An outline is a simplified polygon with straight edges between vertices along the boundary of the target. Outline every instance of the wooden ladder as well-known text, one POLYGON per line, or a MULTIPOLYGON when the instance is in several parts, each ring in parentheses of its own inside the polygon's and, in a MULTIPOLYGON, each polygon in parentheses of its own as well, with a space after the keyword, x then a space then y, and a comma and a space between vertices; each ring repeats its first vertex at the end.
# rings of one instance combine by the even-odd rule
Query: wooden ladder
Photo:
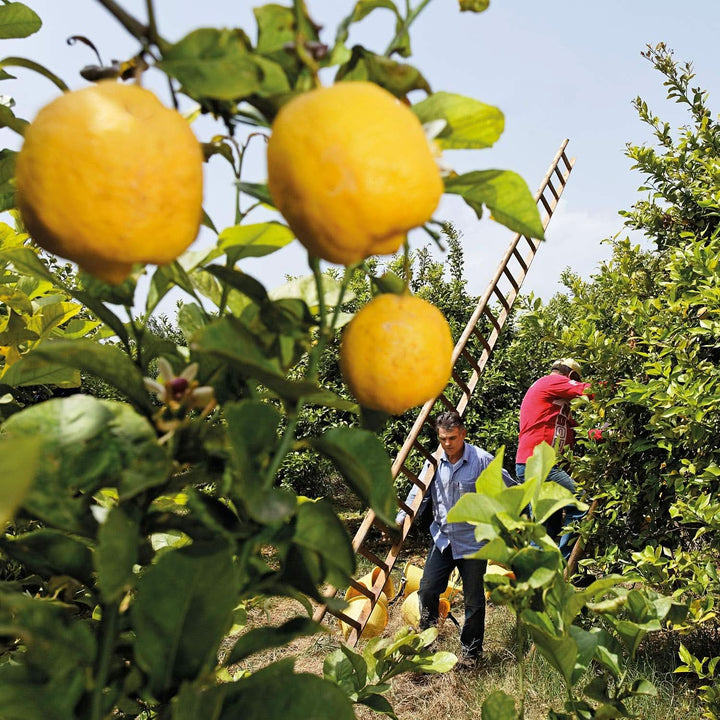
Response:
MULTIPOLYGON (((406 513, 399 539, 389 550, 384 560, 367 547, 368 534, 376 522, 383 529, 372 510, 368 510, 352 541, 354 551, 369 560, 379 571, 372 588, 367 588, 352 578, 350 585, 370 600, 358 618, 351 618, 341 611, 331 610, 325 605, 319 606, 314 613, 314 619, 319 623, 329 611, 352 628, 346 640, 351 646, 356 645, 398 557, 437 466, 441 451, 439 446, 433 453, 418 440, 425 424, 434 429, 430 415, 437 401, 463 415, 495 346, 533 260, 542 242, 516 233, 510 243, 493 276, 454 348, 452 359, 452 379, 462 392, 459 402, 455 405, 444 392, 424 404, 392 465, 393 480, 402 472, 419 490, 411 506, 400 500, 399 505, 406 513), (430 462, 426 471, 421 478, 410 470, 407 460, 418 455, 430 462), (463 378, 459 366, 462 357, 473 371, 467 379, 463 378), (488 322, 491 329, 487 337, 479 328, 488 322), (490 303, 494 297, 498 302, 497 307, 491 310, 490 303), (527 245, 524 256, 520 247, 523 240, 527 245)), ((568 159, 565 152, 569 140, 564 139, 534 198, 542 214, 544 210, 543 229, 547 227, 559 201, 574 163, 574 159, 568 159)), ((338 589, 329 587, 327 597, 333 597, 338 589)))

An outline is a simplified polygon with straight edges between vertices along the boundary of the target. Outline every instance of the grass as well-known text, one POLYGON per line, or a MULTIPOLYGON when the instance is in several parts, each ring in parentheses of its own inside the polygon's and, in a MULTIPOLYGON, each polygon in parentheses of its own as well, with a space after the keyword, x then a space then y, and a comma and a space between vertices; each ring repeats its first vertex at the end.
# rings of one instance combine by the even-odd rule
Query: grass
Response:
MULTIPOLYGON (((489 605, 486 619, 485 660, 481 668, 471 671, 454 670, 442 675, 405 674, 396 678, 387 696, 400 720, 480 719, 482 702, 492 691, 501 690, 518 698, 518 665, 514 650, 514 618, 506 608, 489 605)), ((685 678, 662 669, 670 666, 662 658, 643 653, 630 671, 631 677, 645 677, 658 688, 658 697, 634 699, 629 705, 636 717, 648 720, 664 720, 668 718, 699 720, 702 716, 700 704, 685 678)), ((343 641, 336 620, 329 614, 323 622, 329 633, 308 638, 301 638, 284 647, 251 656, 242 665, 242 669, 253 671, 270 663, 289 656, 296 657, 295 670, 322 675, 323 659, 343 641)), ((540 654, 531 650, 525 657, 523 663, 525 686, 525 720, 547 719, 549 709, 562 712, 565 690, 560 677, 540 654)), ((275 598, 248 610, 248 628, 266 624, 277 625, 305 611, 297 601, 275 598)), ((439 629, 437 649, 457 653, 459 649, 459 631, 449 619, 439 629)), ((403 626, 400 611, 401 599, 390 607, 390 619, 382 636, 391 636, 403 626)), ((363 706, 356 706, 356 716, 362 720, 378 719, 378 715, 363 706)), ((463 605, 461 596, 453 603, 453 612, 461 621, 463 605)), ((406 558, 422 565, 420 556, 406 558)), ((398 587, 400 572, 396 570, 394 578, 398 587)))

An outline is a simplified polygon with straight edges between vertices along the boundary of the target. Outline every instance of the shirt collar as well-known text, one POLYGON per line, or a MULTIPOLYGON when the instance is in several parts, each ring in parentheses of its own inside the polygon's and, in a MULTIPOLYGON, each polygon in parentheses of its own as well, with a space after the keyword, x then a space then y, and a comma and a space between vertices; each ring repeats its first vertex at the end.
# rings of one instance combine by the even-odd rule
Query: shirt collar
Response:
MULTIPOLYGON (((469 445, 465 440, 463 448, 463 453, 457 462, 464 461, 469 461, 469 454, 470 450, 469 445)), ((453 465, 452 464, 446 454, 445 450, 443 450, 441 459, 449 464, 453 465)))

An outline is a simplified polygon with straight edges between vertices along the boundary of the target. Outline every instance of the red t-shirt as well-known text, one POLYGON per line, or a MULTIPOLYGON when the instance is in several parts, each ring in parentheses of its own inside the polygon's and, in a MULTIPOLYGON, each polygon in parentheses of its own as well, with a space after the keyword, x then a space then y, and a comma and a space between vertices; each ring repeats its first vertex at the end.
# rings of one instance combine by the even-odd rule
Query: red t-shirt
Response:
POLYGON ((572 380, 568 377, 557 373, 552 373, 537 380, 528 390, 523 399, 520 409, 520 420, 519 443, 515 463, 525 463, 532 454, 534 447, 544 441, 554 447, 558 452, 565 447, 572 447, 574 440, 574 432, 572 427, 576 424, 570 416, 570 399, 584 395, 591 384, 572 380))

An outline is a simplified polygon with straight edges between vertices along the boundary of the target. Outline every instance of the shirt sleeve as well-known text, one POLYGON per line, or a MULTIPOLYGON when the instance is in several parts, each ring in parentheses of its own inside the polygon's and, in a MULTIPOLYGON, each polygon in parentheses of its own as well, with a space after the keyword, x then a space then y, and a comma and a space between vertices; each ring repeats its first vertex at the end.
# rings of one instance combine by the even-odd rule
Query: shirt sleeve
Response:
POLYGON ((590 387, 590 383, 585 383, 572 380, 569 378, 558 374, 558 378, 548 390, 549 394, 553 397, 559 397, 565 399, 569 399, 582 396, 584 393, 592 398, 592 393, 588 392, 590 387))

